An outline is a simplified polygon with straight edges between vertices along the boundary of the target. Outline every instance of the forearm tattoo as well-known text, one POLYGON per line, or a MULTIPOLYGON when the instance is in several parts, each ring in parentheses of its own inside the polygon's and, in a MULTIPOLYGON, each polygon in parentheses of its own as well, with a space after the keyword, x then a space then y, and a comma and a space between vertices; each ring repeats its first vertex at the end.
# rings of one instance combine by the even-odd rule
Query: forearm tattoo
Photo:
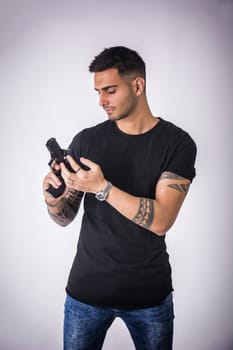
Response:
MULTIPOLYGON (((179 191, 182 192, 187 193, 189 189, 190 185, 189 183, 185 183, 181 184, 173 183, 175 184, 168 184, 167 186, 174 189, 179 191)), ((181 180, 185 180, 185 178, 174 173, 170 172, 163 172, 159 180, 168 179, 181 180)))
POLYGON ((137 224, 145 228, 150 228, 154 218, 154 202, 152 199, 144 198, 140 198, 140 202, 138 211, 136 215, 133 219, 132 221, 137 224))
POLYGON ((79 209, 83 195, 85 193, 78 191, 74 190, 70 190, 65 198, 63 198, 61 203, 60 204, 61 208, 56 214, 49 211, 50 216, 55 222, 61 226, 65 226, 67 225, 73 220, 77 213, 79 209))

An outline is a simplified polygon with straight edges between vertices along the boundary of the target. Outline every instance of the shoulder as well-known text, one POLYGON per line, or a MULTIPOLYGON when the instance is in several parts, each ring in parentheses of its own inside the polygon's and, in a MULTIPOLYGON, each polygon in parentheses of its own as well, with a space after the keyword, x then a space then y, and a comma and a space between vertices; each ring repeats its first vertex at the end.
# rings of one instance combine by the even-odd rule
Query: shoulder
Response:
POLYGON ((180 136, 189 135, 186 131, 172 122, 164 119, 160 118, 161 124, 161 128, 163 132, 170 135, 171 136, 177 137, 180 136))
POLYGON ((167 140, 168 140, 171 146, 186 145, 186 146, 191 148, 192 150, 196 152, 196 144, 195 142, 188 132, 171 122, 163 119, 161 119, 161 132, 163 137, 167 140))
POLYGON ((162 134, 163 144, 165 145, 166 153, 166 160, 163 167, 162 172, 166 171, 177 174, 191 181, 195 177, 196 173, 195 168, 195 164, 197 151, 197 147, 195 142, 188 132, 170 122, 162 121, 162 134))
POLYGON ((75 143, 80 142, 81 138, 83 140, 85 140, 93 139, 93 137, 101 137, 110 127, 111 122, 108 120, 88 128, 86 128, 76 134, 73 139, 72 143, 75 143))

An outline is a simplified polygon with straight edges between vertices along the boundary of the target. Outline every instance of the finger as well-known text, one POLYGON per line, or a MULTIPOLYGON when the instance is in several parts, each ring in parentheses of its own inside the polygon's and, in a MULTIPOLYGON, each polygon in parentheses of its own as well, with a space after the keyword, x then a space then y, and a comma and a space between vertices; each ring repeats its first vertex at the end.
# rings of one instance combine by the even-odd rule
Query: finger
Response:
POLYGON ((64 163, 60 163, 62 173, 63 173, 67 176, 72 173, 67 169, 67 168, 64 163))
POLYGON ((51 184, 54 188, 58 188, 61 184, 61 181, 59 179, 54 173, 51 173, 47 175, 44 180, 43 185, 43 190, 46 191, 49 187, 51 184))
POLYGON ((55 186, 59 187, 62 183, 58 176, 54 173, 52 172, 50 177, 53 182, 55 185, 55 186))
POLYGON ((98 167, 98 164, 95 163, 90 160, 83 157, 80 158, 80 159, 83 164, 87 166, 91 169, 98 167))
POLYGON ((51 165, 51 167, 50 165, 51 169, 56 171, 60 170, 60 166, 57 162, 56 164, 56 161, 54 160, 51 165))
POLYGON ((60 165, 56 163, 55 162, 53 169, 55 169, 55 171, 59 171, 60 169, 60 165))
POLYGON ((61 172, 62 176, 65 181, 69 178, 70 178, 71 174, 74 174, 68 170, 64 163, 60 163, 61 168, 61 172))
POLYGON ((61 163, 61 174, 67 187, 71 188, 75 188, 76 182, 76 175, 72 172, 69 171, 66 167, 64 163, 61 163))
POLYGON ((80 167, 70 155, 69 156, 68 154, 67 159, 69 162, 71 166, 74 170, 75 171, 80 168, 80 167))

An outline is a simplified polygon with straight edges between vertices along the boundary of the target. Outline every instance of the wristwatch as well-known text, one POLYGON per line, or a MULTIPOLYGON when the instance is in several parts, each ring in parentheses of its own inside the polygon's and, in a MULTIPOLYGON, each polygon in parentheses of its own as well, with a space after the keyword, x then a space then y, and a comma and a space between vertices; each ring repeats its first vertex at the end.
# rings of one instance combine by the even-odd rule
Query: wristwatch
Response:
POLYGON ((112 185, 109 181, 107 185, 103 190, 102 190, 98 192, 95 194, 95 198, 100 201, 102 201, 106 200, 112 187, 112 185))

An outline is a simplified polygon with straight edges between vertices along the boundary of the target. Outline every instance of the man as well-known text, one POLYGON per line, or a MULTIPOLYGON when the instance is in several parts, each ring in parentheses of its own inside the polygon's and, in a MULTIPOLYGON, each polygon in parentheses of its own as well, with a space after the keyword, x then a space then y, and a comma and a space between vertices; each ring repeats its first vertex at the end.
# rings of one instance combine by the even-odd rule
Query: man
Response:
POLYGON ((173 309, 171 271, 165 243, 165 235, 175 221, 195 174, 194 164, 196 155, 196 145, 187 133, 173 124, 152 115, 147 101, 145 85, 146 81, 144 60, 134 51, 124 47, 110 47, 96 56, 89 67, 90 72, 94 72, 94 84, 99 96, 99 104, 107 112, 108 120, 78 133, 74 138, 70 146, 72 156, 67 157, 75 173, 68 171, 64 164, 54 164, 54 168, 60 170, 66 185, 66 191, 58 198, 53 198, 46 190, 51 185, 57 189, 62 183, 52 170, 45 178, 43 185, 45 199, 50 216, 59 224, 64 226, 70 223, 77 213, 84 192, 84 211, 77 251, 68 280, 64 327, 64 350, 97 350, 102 348, 106 333, 115 317, 119 317, 126 323, 136 348, 140 350, 172 349, 173 323, 173 309))

